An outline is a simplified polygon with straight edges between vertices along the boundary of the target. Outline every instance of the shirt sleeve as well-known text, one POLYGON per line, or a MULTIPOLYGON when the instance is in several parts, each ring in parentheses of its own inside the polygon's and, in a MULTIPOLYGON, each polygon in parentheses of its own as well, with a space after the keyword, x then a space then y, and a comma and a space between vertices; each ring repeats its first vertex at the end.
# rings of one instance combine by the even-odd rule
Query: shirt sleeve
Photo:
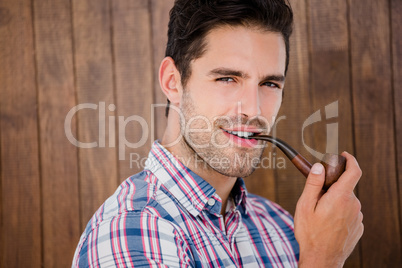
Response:
POLYGON ((132 212, 119 215, 107 221, 102 222, 85 237, 81 239, 82 242, 76 252, 72 267, 134 267, 175 267, 195 267, 191 251, 182 232, 169 222, 160 217, 154 215, 143 211, 138 213, 132 212))

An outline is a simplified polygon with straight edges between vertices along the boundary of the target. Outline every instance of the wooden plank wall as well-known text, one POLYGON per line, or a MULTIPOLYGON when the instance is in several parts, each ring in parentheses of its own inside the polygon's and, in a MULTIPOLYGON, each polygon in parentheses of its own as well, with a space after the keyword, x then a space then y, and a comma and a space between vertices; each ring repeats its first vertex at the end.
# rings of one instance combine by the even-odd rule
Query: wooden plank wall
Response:
MULTIPOLYGON (((165 97, 160 93, 157 72, 165 49, 168 12, 174 0, 1 0, 0 5, 0 256, 0 267, 69 267, 80 235, 92 214, 126 177, 140 171, 153 139, 161 137, 165 124, 164 107, 153 108, 151 104, 165 104, 165 97), (72 137, 90 148, 80 148, 69 142, 72 137), (70 111, 71 122, 67 120, 69 132, 66 136, 65 124, 70 111)), ((402 267, 401 231, 402 195, 402 0, 291 0, 295 15, 295 29, 291 41, 291 59, 283 104, 275 131, 276 135, 291 144, 311 161, 317 161, 304 144, 319 152, 326 151, 328 134, 332 137, 331 146, 342 152, 346 150, 356 155, 363 171, 363 177, 356 191, 362 203, 365 228, 364 236, 344 267, 402 267), (316 110, 321 112, 321 120, 304 128, 303 124, 316 110), (338 108, 335 113, 328 108, 330 104, 338 108)), ((269 147, 265 153, 265 166, 245 180, 250 191, 274 200, 292 213, 305 183, 299 173, 279 150, 269 147)))

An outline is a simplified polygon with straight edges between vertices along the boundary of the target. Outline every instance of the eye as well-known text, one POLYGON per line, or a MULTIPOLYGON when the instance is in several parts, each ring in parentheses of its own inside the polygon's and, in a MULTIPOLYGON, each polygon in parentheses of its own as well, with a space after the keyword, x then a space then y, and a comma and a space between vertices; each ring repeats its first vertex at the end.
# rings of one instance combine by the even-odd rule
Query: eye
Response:
POLYGON ((275 83, 269 82, 265 82, 260 85, 262 86, 266 86, 270 88, 274 88, 281 89, 280 85, 279 85, 275 83))
POLYGON ((227 83, 231 82, 235 82, 235 79, 231 77, 220 77, 222 78, 217 78, 216 81, 226 82, 227 83))

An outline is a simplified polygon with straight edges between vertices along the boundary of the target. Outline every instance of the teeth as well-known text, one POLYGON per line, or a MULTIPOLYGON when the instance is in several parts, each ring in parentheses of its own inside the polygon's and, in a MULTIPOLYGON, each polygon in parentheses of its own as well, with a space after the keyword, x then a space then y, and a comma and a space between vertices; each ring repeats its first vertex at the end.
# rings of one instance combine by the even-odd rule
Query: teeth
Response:
POLYGON ((251 136, 255 134, 252 132, 235 131, 226 131, 229 133, 240 137, 244 137, 246 138, 251 136))

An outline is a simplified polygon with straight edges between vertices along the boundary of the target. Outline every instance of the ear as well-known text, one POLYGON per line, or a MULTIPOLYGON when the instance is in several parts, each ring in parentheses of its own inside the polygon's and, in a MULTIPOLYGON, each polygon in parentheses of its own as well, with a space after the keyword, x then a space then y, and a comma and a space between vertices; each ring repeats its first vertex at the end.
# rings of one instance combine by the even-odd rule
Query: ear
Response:
POLYGON ((176 67, 174 60, 170 57, 165 57, 162 61, 160 66, 159 73, 159 80, 161 88, 163 92, 172 104, 178 105, 181 99, 182 93, 181 79, 180 74, 176 67))

